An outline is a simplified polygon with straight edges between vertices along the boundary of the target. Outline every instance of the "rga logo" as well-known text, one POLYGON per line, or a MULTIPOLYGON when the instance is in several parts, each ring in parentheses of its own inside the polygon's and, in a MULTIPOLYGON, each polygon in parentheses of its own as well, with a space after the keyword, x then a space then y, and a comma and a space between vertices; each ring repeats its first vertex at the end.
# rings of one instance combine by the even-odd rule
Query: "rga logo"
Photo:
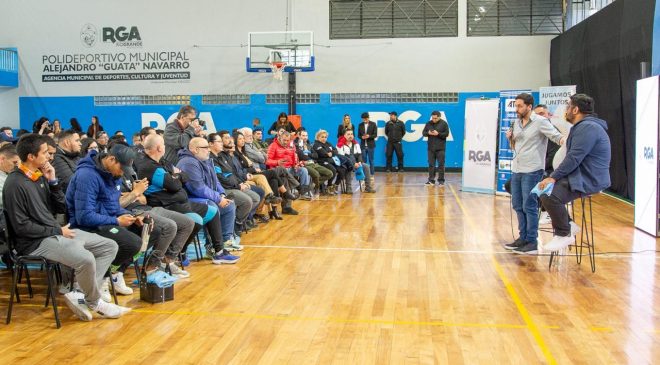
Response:
POLYGON ((480 163, 489 165, 492 160, 489 151, 481 151, 469 150, 468 153, 468 160, 476 163, 480 163))
POLYGON ((119 47, 142 47, 142 40, 137 26, 131 26, 130 28, 122 26, 116 28, 108 27, 102 27, 102 39, 104 43, 112 43, 119 47))
POLYGON ((91 48, 96 42, 98 35, 97 28, 92 24, 87 23, 81 28, 80 35, 81 41, 85 47, 91 48))
MULTIPOLYGON (((407 129, 407 133, 403 136, 403 141, 408 142, 415 142, 421 139, 427 142, 428 138, 423 136, 423 132, 426 122, 418 123, 412 123, 408 124, 407 122, 417 122, 422 115, 418 112, 413 110, 409 110, 399 114, 398 119, 411 128, 412 132, 407 129)), ((381 121, 385 123, 390 120, 389 112, 373 111, 369 111, 370 120, 377 123, 381 121)), ((449 134, 446 141, 454 141, 450 124, 446 117, 445 112, 441 111, 440 114, 440 118, 448 122, 449 129, 449 134)), ((382 136, 386 138, 385 133, 385 127, 378 127, 378 136, 382 136)))
POLYGON ((646 160, 651 160, 651 161, 655 159, 654 156, 654 151, 653 147, 643 147, 643 158, 646 160))

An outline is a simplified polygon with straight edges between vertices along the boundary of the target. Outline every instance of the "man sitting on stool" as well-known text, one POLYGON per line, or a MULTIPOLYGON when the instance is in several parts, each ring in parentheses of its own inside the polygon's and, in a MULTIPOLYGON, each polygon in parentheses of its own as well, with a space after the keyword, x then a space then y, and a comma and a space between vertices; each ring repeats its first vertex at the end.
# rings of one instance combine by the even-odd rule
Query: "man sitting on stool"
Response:
POLYGON ((577 94, 572 96, 566 110, 566 120, 573 125, 566 143, 567 149, 566 157, 550 176, 539 183, 540 190, 545 189, 548 184, 554 183, 551 194, 541 194, 541 202, 551 217, 554 234, 553 239, 545 245, 545 249, 550 252, 559 250, 571 244, 578 230, 577 225, 569 223, 569 217, 565 205, 577 198, 597 193, 610 186, 610 178, 609 171, 611 151, 606 122, 594 115, 594 100, 586 94, 577 94))

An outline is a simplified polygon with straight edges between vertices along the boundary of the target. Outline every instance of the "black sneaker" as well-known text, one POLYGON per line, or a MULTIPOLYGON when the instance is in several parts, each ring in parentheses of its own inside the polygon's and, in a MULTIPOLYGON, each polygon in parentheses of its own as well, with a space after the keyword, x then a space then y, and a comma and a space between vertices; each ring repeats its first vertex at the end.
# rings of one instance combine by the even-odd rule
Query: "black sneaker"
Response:
POLYGON ((437 182, 438 186, 439 184, 440 186, 445 184, 445 181, 443 180, 438 180, 437 182))
POLYGON ((538 254, 538 244, 536 243, 527 243, 523 246, 515 249, 512 251, 517 254, 530 255, 534 255, 538 254))
POLYGON ((290 207, 286 207, 282 209, 282 213, 284 214, 291 215, 297 215, 299 214, 298 211, 297 211, 290 207))
POLYGON ((384 171, 388 173, 392 172, 393 171, 389 168, 388 168, 384 171))
POLYGON ((433 180, 428 180, 425 184, 426 185, 430 185, 428 186, 433 185, 435 184, 435 181, 433 180))
POLYGON ((523 246, 526 244, 526 241, 521 239, 519 236, 514 242, 510 243, 504 245, 504 248, 508 250, 513 250, 523 246))

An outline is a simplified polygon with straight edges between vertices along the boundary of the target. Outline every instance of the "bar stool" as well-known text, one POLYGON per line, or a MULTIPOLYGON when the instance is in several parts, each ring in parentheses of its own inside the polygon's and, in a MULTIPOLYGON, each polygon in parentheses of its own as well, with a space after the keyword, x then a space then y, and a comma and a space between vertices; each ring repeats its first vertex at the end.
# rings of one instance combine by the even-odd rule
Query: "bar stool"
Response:
MULTIPOLYGON (((577 236, 575 238, 575 250, 576 260, 578 264, 581 264, 583 253, 583 249, 586 248, 589 258, 592 272, 595 272, 596 268, 595 263, 595 243, 593 229, 592 199, 592 195, 581 195, 579 203, 582 211, 581 216, 581 228, 580 232, 581 236, 578 243, 577 236)), ((551 268, 554 258, 558 256, 559 252, 555 251, 550 254, 549 269, 551 268)), ((573 201, 571 204, 571 216, 574 221, 575 217, 575 205, 573 201)))

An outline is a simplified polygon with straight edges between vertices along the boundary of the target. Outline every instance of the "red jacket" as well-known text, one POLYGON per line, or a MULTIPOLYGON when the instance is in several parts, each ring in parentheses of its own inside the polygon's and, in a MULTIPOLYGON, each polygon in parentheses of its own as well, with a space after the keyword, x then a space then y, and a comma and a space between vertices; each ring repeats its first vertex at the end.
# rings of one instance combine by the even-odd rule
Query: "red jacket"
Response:
POLYGON ((283 167, 290 168, 298 165, 298 158, 294 147, 290 145, 285 147, 280 144, 279 140, 276 139, 268 148, 266 164, 269 168, 273 168, 278 166, 278 161, 282 159, 286 159, 287 161, 283 167))

